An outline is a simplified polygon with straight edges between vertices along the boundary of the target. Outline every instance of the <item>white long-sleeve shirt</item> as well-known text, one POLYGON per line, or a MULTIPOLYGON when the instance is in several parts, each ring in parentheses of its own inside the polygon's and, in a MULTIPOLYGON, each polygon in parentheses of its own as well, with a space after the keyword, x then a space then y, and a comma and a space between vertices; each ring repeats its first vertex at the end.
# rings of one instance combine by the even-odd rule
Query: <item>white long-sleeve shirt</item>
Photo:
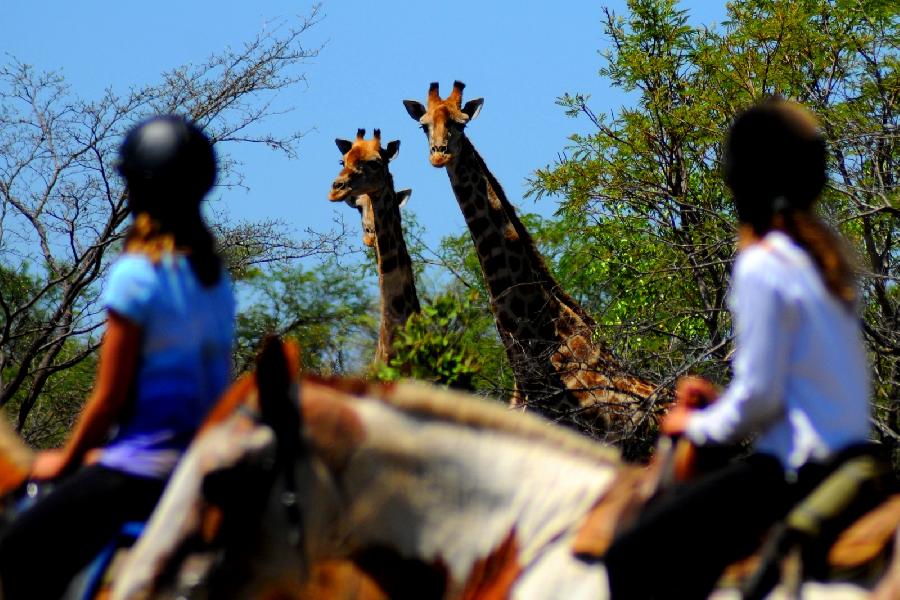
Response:
POLYGON ((691 416, 685 434, 696 443, 733 443, 757 431, 756 451, 777 456, 787 470, 794 470, 810 460, 823 460, 850 444, 865 441, 869 432, 869 374, 857 316, 841 304, 829 293, 808 254, 782 232, 769 232, 762 241, 743 250, 736 260, 729 299, 735 327, 736 345, 733 380, 715 404, 691 416))

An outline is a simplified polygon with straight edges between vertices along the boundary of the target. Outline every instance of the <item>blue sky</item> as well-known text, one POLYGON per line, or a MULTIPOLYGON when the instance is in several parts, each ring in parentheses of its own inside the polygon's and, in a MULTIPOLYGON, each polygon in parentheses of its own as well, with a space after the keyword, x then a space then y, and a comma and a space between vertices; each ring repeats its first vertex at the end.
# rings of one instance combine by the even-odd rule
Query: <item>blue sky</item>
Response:
MULTIPOLYGON (((566 118, 554 101, 565 92, 590 93, 596 112, 615 111, 628 100, 596 75, 603 62, 598 52, 607 44, 602 35, 602 6, 624 15, 625 0, 590 2, 582 0, 495 2, 374 2, 370 0, 329 0, 323 4, 324 19, 304 39, 310 48, 325 44, 319 56, 305 67, 308 84, 283 93, 277 103, 296 109, 269 122, 270 130, 310 130, 299 146, 299 157, 293 161, 261 148, 236 150, 248 189, 219 190, 218 194, 232 217, 252 219, 278 218, 296 229, 329 229, 334 211, 341 211, 355 229, 357 216, 342 204, 331 205, 325 195, 339 169, 334 137, 352 138, 357 128, 382 128, 383 140, 401 139, 401 152, 391 167, 398 188, 411 187, 415 191, 407 209, 415 212, 432 247, 445 235, 462 233, 466 228, 444 171, 429 166, 425 138, 401 106, 404 98, 424 99, 429 82, 438 80, 445 95, 456 78, 467 83, 466 98, 485 97, 482 114, 468 128, 468 134, 514 203, 529 211, 550 215, 555 209, 555 199, 522 200, 529 173, 554 161, 567 144, 566 137, 587 127, 585 122, 566 118)), ((61 70, 76 93, 86 98, 98 97, 106 86, 117 90, 157 80, 161 72, 179 65, 199 61, 227 46, 238 46, 255 36, 267 23, 308 13, 308 2, 219 0, 135 2, 122 1, 0 0, 0 50, 42 70, 61 70)), ((712 24, 724 20, 724 2, 693 0, 682 3, 696 23, 712 24)))

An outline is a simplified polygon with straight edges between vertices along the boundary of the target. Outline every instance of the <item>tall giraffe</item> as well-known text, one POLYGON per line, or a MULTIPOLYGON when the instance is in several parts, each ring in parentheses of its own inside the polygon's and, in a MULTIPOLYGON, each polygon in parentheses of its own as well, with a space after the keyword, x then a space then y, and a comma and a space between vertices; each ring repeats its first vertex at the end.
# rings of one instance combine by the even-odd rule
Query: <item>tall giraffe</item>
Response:
POLYGON ((463 84, 457 80, 450 95, 442 101, 437 82, 430 85, 426 107, 414 100, 404 100, 408 114, 421 125, 429 142, 431 165, 446 168, 453 189, 470 231, 485 279, 498 332, 507 353, 516 381, 512 404, 532 406, 553 419, 572 422, 596 434, 598 429, 609 434, 630 434, 645 415, 641 409, 656 391, 653 385, 625 373, 610 352, 594 339, 595 323, 582 307, 560 287, 546 266, 534 243, 499 184, 463 131, 465 126, 478 115, 484 102, 481 98, 462 103, 463 84))
POLYGON ((375 129, 372 140, 364 140, 365 130, 359 128, 355 141, 335 139, 337 146, 343 156, 342 169, 332 185, 328 200, 346 202, 360 211, 363 224, 363 242, 375 246, 381 301, 381 323, 375 361, 387 363, 392 356, 393 342, 397 329, 404 326, 409 316, 420 311, 411 260, 403 236, 400 213, 400 208, 410 196, 411 190, 396 191, 387 165, 398 155, 400 141, 390 141, 385 149, 381 148, 380 130, 375 129))

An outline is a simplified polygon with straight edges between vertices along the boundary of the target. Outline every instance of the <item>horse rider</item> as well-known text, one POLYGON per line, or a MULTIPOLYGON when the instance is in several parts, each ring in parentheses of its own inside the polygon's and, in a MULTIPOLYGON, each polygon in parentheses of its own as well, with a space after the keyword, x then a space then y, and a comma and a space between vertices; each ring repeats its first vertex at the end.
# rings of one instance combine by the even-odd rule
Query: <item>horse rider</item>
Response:
POLYGON ((129 130, 120 148, 118 170, 126 182, 128 207, 133 219, 124 241, 124 252, 111 267, 101 301, 106 310, 106 328, 101 347, 93 392, 63 448, 38 453, 30 476, 35 480, 61 479, 52 491, 14 521, 0 539, 0 579, 5 600, 60 597, 73 577, 113 538, 124 522, 146 519, 153 509, 171 472, 209 409, 230 381, 235 305, 232 286, 201 212, 201 201, 215 183, 217 166, 212 144, 198 126, 183 117, 169 115, 150 118, 129 130))
POLYGON ((813 208, 826 183, 826 145, 813 116, 798 104, 774 98, 738 114, 730 129, 724 147, 725 181, 731 191, 739 223, 738 247, 729 299, 736 337, 732 381, 714 403, 700 409, 697 400, 711 400, 718 394, 710 382, 689 378, 678 387, 677 402, 663 421, 662 433, 685 436, 697 446, 734 444, 756 434, 750 455, 672 490, 649 505, 634 526, 615 539, 605 558, 613 598, 707 598, 725 566, 755 550, 764 532, 824 478, 833 463, 864 448, 869 436, 869 374, 856 310, 857 294, 853 271, 840 239, 814 215, 813 208))

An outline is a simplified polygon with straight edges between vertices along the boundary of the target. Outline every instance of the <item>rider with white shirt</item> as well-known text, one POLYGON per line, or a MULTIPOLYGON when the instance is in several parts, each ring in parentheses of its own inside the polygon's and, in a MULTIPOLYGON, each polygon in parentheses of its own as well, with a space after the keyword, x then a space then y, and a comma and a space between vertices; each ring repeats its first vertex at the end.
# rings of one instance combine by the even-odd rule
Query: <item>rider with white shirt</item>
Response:
POLYGON ((692 378, 680 384, 677 402, 662 424, 662 433, 685 436, 699 446, 734 444, 756 435, 750 455, 670 491, 646 508, 635 525, 614 540, 605 558, 613 598, 707 598, 723 568, 756 548, 764 532, 823 479, 837 460, 864 449, 869 435, 869 376, 861 336, 852 271, 839 239, 811 211, 826 182, 826 147, 813 116, 797 104, 773 99, 739 114, 731 128, 725 146, 725 174, 740 222, 739 251, 734 267, 729 302, 734 321, 735 347, 732 382, 712 404, 699 410, 690 400, 712 400, 719 394, 709 382, 692 378))

